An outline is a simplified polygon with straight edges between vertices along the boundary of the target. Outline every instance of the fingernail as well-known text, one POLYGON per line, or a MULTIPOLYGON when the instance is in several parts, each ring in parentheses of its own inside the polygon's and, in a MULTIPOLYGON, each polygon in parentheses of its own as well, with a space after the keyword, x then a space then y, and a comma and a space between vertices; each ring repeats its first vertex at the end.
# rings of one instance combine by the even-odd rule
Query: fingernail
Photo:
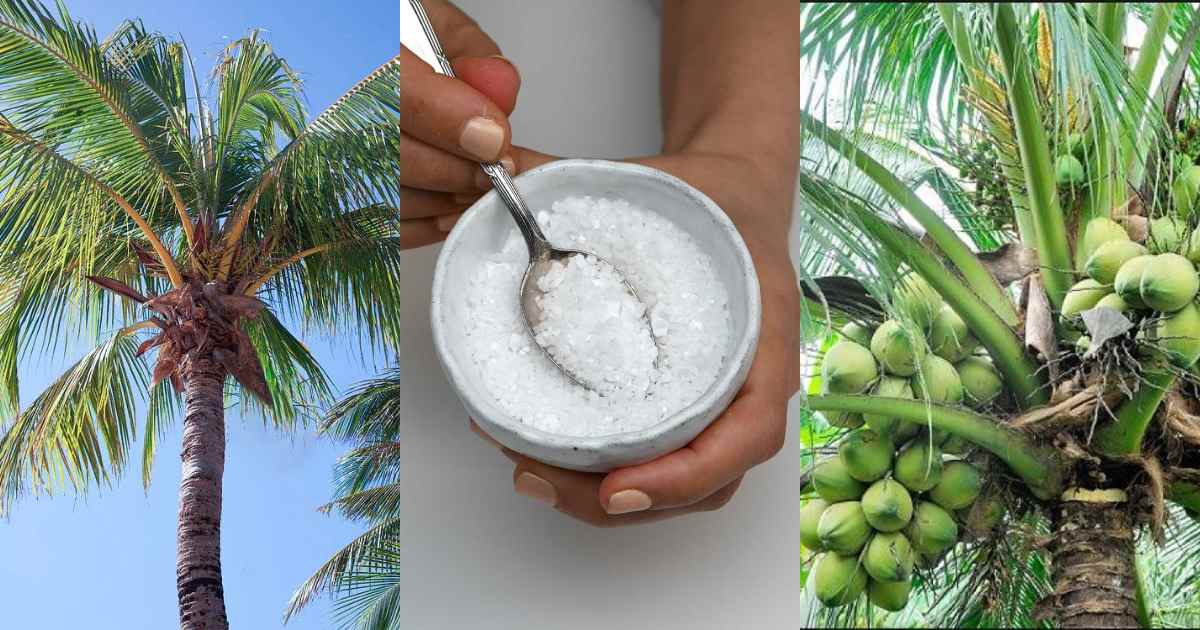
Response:
POLYGON ((553 507, 556 501, 556 491, 552 484, 540 477, 528 472, 523 472, 518 477, 514 484, 514 488, 517 493, 542 502, 553 507))
MULTIPOLYGON (((488 190, 492 188, 492 183, 490 179, 484 171, 481 169, 476 171, 475 178, 475 185, 481 190, 488 190)), ((514 159, 510 156, 506 155, 499 160, 499 162, 510 176, 515 175, 516 168, 514 159)))
POLYGON ((456 214, 444 215, 437 217, 435 224, 439 231, 449 233, 461 216, 461 212, 456 214))
POLYGON ((468 153, 482 161, 494 161, 503 147, 505 134, 504 129, 496 122, 484 117, 476 117, 469 120, 462 131, 460 138, 460 146, 468 153))
POLYGON ((611 495, 606 508, 606 512, 611 515, 616 515, 644 511, 650 508, 652 503, 650 497, 640 490, 631 489, 618 492, 611 495))

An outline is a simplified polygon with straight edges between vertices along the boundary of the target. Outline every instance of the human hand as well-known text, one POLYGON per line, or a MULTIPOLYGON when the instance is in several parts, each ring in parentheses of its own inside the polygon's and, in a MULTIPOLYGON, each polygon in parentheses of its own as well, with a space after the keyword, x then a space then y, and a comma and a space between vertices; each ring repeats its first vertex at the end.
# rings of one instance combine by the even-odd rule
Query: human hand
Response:
MULTIPOLYGON (((500 446, 471 422, 471 430, 498 447, 515 465, 513 476, 514 490, 594 526, 607 527, 641 523, 721 508, 733 497, 746 471, 774 456, 785 442, 788 400, 799 389, 799 295, 786 244, 787 225, 777 225, 786 212, 768 212, 774 206, 791 203, 791 177, 766 175, 760 165, 729 155, 682 153, 633 160, 677 175, 708 194, 735 220, 753 256, 760 281, 763 306, 761 340, 746 382, 728 409, 687 446, 647 463, 600 474, 576 472, 547 465, 500 446)), ((523 171, 553 158, 519 149, 514 151, 523 171)))
POLYGON ((515 66, 501 56, 496 43, 470 18, 447 0, 423 0, 424 7, 458 78, 440 75, 407 48, 401 48, 400 151, 401 164, 400 233, 402 248, 417 247, 443 240, 463 211, 491 186, 477 162, 500 160, 511 174, 516 174, 508 116, 514 108, 521 80, 515 66))

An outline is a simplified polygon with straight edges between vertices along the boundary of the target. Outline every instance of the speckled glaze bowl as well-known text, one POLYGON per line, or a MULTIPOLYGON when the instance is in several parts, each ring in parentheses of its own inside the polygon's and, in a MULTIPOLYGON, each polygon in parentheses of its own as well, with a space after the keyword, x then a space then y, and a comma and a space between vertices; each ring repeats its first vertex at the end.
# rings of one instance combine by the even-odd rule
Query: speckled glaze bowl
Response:
POLYGON ((518 176, 514 182, 532 209, 547 208, 555 201, 570 195, 622 198, 670 220, 692 236, 713 259, 718 275, 728 291, 732 329, 725 363, 712 386, 701 397, 677 413, 643 430, 592 437, 577 437, 554 434, 526 426, 500 409, 483 383, 464 342, 467 288, 482 259, 501 249, 514 223, 495 191, 488 193, 468 210, 449 235, 437 261, 432 291, 431 322, 436 351, 449 381, 472 418, 488 434, 507 447, 548 464, 581 471, 601 472, 648 461, 685 446, 725 410, 744 382, 756 350, 761 320, 760 288, 748 250, 729 218, 710 198, 678 178, 658 170, 639 165, 598 160, 576 159, 549 163, 518 176))

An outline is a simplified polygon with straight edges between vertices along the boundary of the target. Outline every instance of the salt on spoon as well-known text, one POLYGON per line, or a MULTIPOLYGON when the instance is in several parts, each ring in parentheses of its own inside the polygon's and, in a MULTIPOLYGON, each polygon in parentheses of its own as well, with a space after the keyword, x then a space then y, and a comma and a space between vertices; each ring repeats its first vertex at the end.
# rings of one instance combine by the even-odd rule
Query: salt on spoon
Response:
MULTIPOLYGON (((520 285, 519 299, 526 326, 535 342, 557 368, 578 384, 601 395, 632 386, 640 388, 640 379, 647 378, 644 391, 648 391, 651 377, 659 355, 656 339, 645 307, 634 288, 614 266, 595 254, 578 250, 554 248, 548 241, 503 166, 496 161, 480 165, 512 216, 527 245, 530 259, 520 285), (591 308, 579 302, 590 297, 591 308), (616 344, 605 346, 606 340, 616 344), (562 286, 565 277, 570 282, 562 286)), ((421 26, 427 48, 437 62, 430 64, 436 72, 451 77, 455 76, 420 0, 408 0, 421 26)))

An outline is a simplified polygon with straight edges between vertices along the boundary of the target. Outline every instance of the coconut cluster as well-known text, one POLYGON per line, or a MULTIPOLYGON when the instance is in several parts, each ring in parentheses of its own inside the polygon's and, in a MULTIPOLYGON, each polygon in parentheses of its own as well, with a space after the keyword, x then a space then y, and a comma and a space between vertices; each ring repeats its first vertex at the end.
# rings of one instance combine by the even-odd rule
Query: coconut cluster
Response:
MULTIPOLYGON (((820 553, 814 565, 811 578, 817 598, 827 606, 838 606, 854 600, 865 591, 873 604, 888 611, 900 610, 907 604, 914 564, 932 563, 960 539, 959 523, 975 503, 981 487, 981 475, 970 463, 957 457, 967 452, 968 443, 937 430, 931 431, 885 414, 843 414, 827 417, 831 424, 853 429, 840 444, 838 455, 817 464, 811 480, 819 498, 808 501, 801 511, 801 539, 803 546, 820 553)), ((965 323, 918 274, 910 273, 899 283, 892 299, 911 327, 898 320, 887 320, 873 330, 856 322, 842 328, 841 339, 826 352, 821 367, 824 392, 926 400, 942 404, 987 408, 1003 394, 1003 381, 965 323)), ((988 517, 997 522, 1003 513, 990 508, 988 517)))
POLYGON ((898 432, 880 432, 865 428, 851 432, 839 447, 839 454, 817 464, 811 478, 818 497, 807 502, 800 512, 800 543, 818 554, 810 578, 816 596, 825 606, 836 607, 855 600, 865 591, 871 603, 887 611, 903 610, 908 600, 915 566, 931 567, 966 533, 959 525, 973 519, 972 530, 978 532, 980 518, 990 520, 989 529, 1004 516, 991 502, 977 502, 982 486, 981 474, 970 462, 943 454, 946 437, 921 431, 899 447, 895 446, 898 432), (986 503, 986 514, 978 514, 986 503))
MULTIPOLYGON (((1146 340, 1165 355, 1166 360, 1181 368, 1190 368, 1200 357, 1200 307, 1196 302, 1200 281, 1195 262, 1200 260, 1200 231, 1189 232, 1187 223, 1173 215, 1150 219, 1146 245, 1132 241, 1125 229, 1113 220, 1102 217, 1091 219, 1086 226, 1080 246, 1086 261, 1081 272, 1087 276, 1072 286, 1064 298, 1061 313, 1067 323, 1078 323, 1082 313, 1091 309, 1110 308, 1146 325, 1146 340)), ((1077 344, 1077 349, 1087 351, 1091 341, 1084 336, 1077 344)))

